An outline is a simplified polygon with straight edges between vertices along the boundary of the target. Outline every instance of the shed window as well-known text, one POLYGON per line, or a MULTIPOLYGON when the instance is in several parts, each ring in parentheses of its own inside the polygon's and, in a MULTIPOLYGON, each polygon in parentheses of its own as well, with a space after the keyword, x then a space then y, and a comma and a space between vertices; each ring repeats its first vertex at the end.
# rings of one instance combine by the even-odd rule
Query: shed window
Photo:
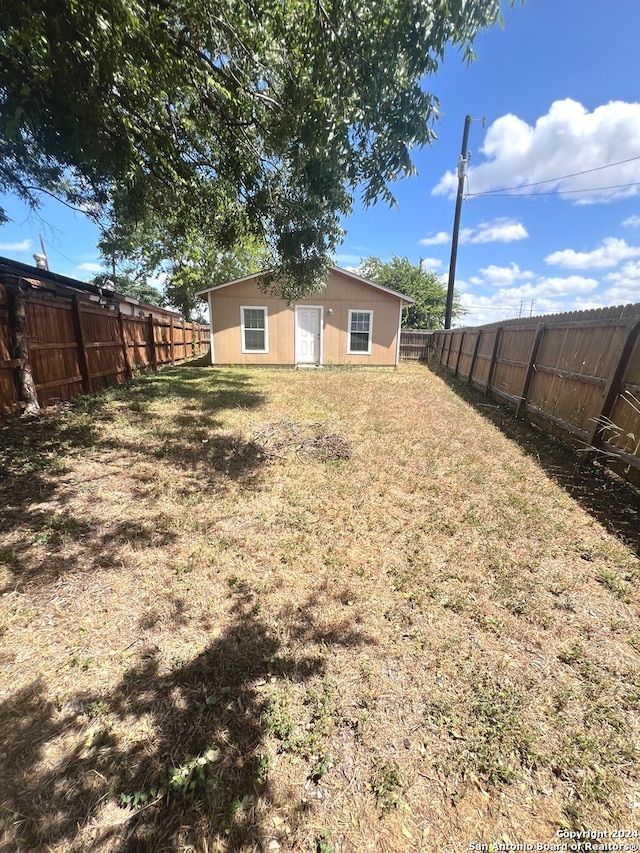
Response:
POLYGON ((267 308, 263 307, 241 307, 241 316, 242 353, 264 353, 268 352, 267 308))
POLYGON ((373 311, 361 311, 349 310, 349 327, 348 354, 371 354, 372 330, 372 323, 373 311))

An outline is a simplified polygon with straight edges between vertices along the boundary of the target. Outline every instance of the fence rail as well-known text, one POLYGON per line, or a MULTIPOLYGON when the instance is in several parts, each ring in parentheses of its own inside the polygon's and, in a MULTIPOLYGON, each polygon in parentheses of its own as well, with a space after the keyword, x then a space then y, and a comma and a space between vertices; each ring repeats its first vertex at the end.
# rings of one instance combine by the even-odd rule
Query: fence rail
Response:
MULTIPOLYGON (((209 327, 169 318, 160 320, 150 315, 139 317, 125 315, 91 301, 79 294, 60 293, 34 290, 29 291, 26 303, 26 333, 29 365, 40 405, 44 406, 94 392, 109 384, 117 384, 131 378, 135 371, 155 370, 207 352, 210 345, 209 327)), ((0 283, 0 411, 16 413, 27 405, 21 397, 19 375, 24 360, 18 356, 16 312, 14 306, 16 289, 0 283)))
POLYGON ((428 332, 401 332, 400 357, 425 360, 433 357, 462 380, 513 406, 517 413, 553 433, 570 437, 585 449, 590 448, 629 479, 640 481, 640 308, 640 304, 618 309, 560 315, 525 322, 428 332))

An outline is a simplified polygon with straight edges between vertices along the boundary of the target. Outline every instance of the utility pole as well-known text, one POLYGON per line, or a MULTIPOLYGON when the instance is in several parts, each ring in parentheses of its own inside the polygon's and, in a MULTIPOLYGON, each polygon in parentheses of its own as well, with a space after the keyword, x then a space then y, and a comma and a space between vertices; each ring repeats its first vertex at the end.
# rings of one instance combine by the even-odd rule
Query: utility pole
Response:
POLYGON ((465 120, 460 159, 458 165, 458 186, 453 227, 452 242, 445 317, 445 329, 451 328, 455 279, 459 231, 465 179, 467 174, 468 156, 467 150, 470 127, 472 120, 471 115, 466 115, 465 120))

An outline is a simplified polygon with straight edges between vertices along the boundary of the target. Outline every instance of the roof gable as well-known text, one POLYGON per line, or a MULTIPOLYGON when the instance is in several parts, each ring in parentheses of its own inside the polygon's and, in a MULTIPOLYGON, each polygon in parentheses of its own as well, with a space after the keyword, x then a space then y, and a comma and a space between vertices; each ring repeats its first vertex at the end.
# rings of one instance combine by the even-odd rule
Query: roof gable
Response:
MULTIPOLYGON (((406 304, 414 304, 415 300, 408 296, 371 281, 350 271, 332 265, 328 270, 340 274, 358 282, 397 298, 406 304)), ((210 287, 197 292, 196 295, 205 300, 209 292, 216 292, 241 283, 260 278, 266 271, 251 274, 232 281, 210 287)))

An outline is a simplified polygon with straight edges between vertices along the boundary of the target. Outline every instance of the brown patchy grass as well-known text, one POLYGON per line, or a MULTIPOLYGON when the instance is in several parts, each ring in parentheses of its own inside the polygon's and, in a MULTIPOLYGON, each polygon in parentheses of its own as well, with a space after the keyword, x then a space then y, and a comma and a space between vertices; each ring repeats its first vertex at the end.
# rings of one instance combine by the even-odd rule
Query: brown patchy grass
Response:
MULTIPOLYGON (((0 849, 8 851, 381 851, 468 850, 470 844, 559 842, 557 831, 634 829, 640 826, 638 560, 634 548, 597 520, 607 514, 571 496, 563 470, 582 488, 624 501, 616 481, 576 468, 567 453, 548 444, 532 453, 532 433, 519 426, 520 443, 508 437, 507 416, 495 424, 422 366, 404 365, 395 371, 337 370, 291 372, 179 367, 80 402, 35 424, 0 422, 0 590, 0 849), (304 435, 302 453, 281 436, 304 435)), ((627 489, 629 515, 638 496, 627 489)))

